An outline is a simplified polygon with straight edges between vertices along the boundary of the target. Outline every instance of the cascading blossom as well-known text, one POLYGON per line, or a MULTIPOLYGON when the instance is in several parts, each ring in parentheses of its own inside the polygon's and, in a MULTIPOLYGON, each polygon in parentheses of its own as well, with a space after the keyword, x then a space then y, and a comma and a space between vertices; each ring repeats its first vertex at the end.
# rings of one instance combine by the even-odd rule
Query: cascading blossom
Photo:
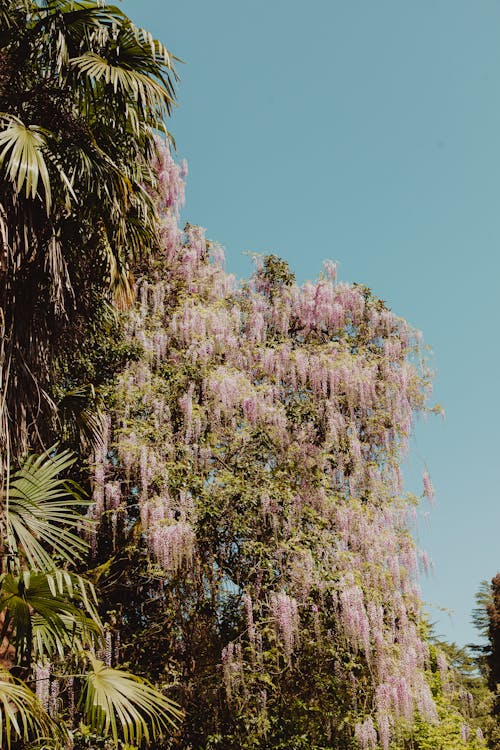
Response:
POLYGON ((51 691, 50 687, 51 669, 49 664, 37 664, 35 670, 35 688, 36 696, 42 706, 46 710, 48 710, 50 701, 51 691))
POLYGON ((361 750, 372 750, 377 747, 377 732, 370 717, 362 723, 355 726, 355 736, 360 746, 361 750))
POLYGON ((159 523, 155 524, 151 531, 149 539, 152 551, 155 558, 165 571, 177 572, 183 564, 189 564, 192 560, 195 538, 193 530, 187 523, 181 522, 163 525, 159 523))
POLYGON ((272 614, 278 634, 278 638, 282 640, 285 653, 290 658, 292 654, 294 647, 299 642, 299 618, 297 601, 284 592, 276 593, 272 593, 270 597, 270 606, 272 614))
MULTIPOLYGON (((143 536, 152 560, 163 572, 163 588, 172 598, 172 618, 161 625, 175 653, 165 653, 165 660, 177 658, 186 674, 203 662, 198 653, 189 656, 184 627, 192 633, 211 617, 203 653, 217 655, 211 673, 220 674, 225 686, 226 706, 216 721, 223 722, 240 700, 263 716, 274 709, 273 679, 284 670, 315 670, 325 675, 324 706, 335 717, 317 729, 334 745, 354 735, 361 750, 388 749, 399 722, 410 723, 415 715, 434 722, 437 715, 424 674, 429 654, 420 626, 421 608, 417 578, 418 557, 409 527, 409 508, 401 493, 400 463, 407 447, 415 412, 424 410, 430 377, 417 356, 420 336, 362 286, 337 282, 336 265, 328 262, 318 282, 297 285, 283 262, 262 261, 251 281, 238 287, 225 269, 220 249, 207 241, 202 229, 188 225, 182 232, 175 221, 183 198, 182 176, 167 150, 158 157, 159 185, 165 213, 161 229, 164 252, 138 286, 138 306, 130 313, 126 333, 131 344, 139 344, 144 356, 128 364, 118 380, 110 439, 117 466, 106 465, 103 455, 96 476, 93 515, 138 504, 143 536), (360 717, 355 727, 343 720, 348 709, 360 717), (337 700, 341 683, 345 702, 337 700)), ((433 496, 430 480, 424 476, 425 494, 433 496)), ((302 680, 296 676, 293 684, 302 690, 302 680)), ((197 690, 195 676, 188 690, 197 690)), ((219 709, 206 706, 206 715, 219 709)))

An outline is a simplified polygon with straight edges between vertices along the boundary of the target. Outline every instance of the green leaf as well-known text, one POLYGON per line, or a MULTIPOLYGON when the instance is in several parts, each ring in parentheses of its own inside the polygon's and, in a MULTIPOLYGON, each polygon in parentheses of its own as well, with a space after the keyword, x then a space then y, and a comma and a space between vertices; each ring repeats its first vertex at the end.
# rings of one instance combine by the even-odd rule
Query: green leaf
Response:
POLYGON ((127 95, 146 109, 156 109, 160 110, 172 102, 172 97, 162 84, 140 71, 111 64, 108 60, 96 53, 90 51, 70 60, 70 64, 78 70, 80 74, 85 76, 94 81, 112 85, 115 95, 119 90, 122 94, 127 95))
POLYGON ((69 738, 66 730, 62 724, 58 724, 46 713, 34 694, 23 682, 12 677, 6 670, 0 669, 0 742, 5 741, 7 748, 11 748, 12 740, 17 738, 25 743, 34 738, 40 741, 45 737, 50 743, 49 747, 62 748, 69 738))
POLYGON ((39 456, 29 456, 20 469, 11 476, 6 502, 7 514, 6 522, 9 552, 11 556, 25 558, 30 568, 38 570, 47 571, 58 567, 53 556, 57 556, 71 563, 81 558, 89 547, 82 537, 82 531, 92 523, 75 510, 89 504, 80 487, 74 483, 59 476, 73 465, 75 458, 69 450, 54 455, 54 449, 50 449, 39 456))
POLYGON ((4 147, 0 153, 0 166, 4 165, 9 179, 16 184, 18 192, 25 188, 26 197, 36 198, 37 193, 40 178, 44 187, 46 208, 48 213, 51 205, 51 190, 50 179, 44 154, 44 150, 47 146, 47 131, 36 125, 26 126, 15 116, 3 113, 0 116, 0 121, 4 127, 0 134, 0 148, 4 147))
POLYGON ((143 739, 147 742, 160 737, 162 733, 176 728, 183 717, 183 713, 177 704, 169 699, 147 682, 136 676, 122 670, 106 667, 103 663, 88 652, 87 656, 90 666, 84 678, 80 707, 83 711, 85 720, 96 732, 105 736, 111 735, 116 744, 121 734, 126 743, 140 745, 143 739))
POLYGON ((79 577, 66 571, 55 571, 52 575, 43 573, 27 571, 17 577, 10 574, 3 575, 0 592, 0 613, 3 613, 3 627, 0 638, 8 636, 16 649, 18 661, 38 659, 46 655, 50 657, 57 655, 63 656, 65 648, 88 645, 102 635, 102 628, 96 611, 85 594, 85 612, 77 606, 79 602, 83 603, 82 586, 93 591, 91 584, 85 582, 79 577))

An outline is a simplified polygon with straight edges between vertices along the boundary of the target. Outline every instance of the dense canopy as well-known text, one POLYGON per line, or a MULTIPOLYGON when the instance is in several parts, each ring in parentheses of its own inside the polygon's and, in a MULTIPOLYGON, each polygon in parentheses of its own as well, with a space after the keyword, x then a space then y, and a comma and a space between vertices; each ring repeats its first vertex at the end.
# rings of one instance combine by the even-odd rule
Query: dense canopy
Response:
MULTIPOLYGON (((391 736, 403 737, 416 716, 428 723, 439 719, 425 672, 430 663, 417 582, 418 551, 410 533, 416 501, 402 497, 400 467, 415 413, 424 410, 430 380, 416 333, 363 286, 338 283, 331 262, 317 282, 298 286, 286 264, 274 256, 258 259, 254 278, 240 286, 224 271, 222 251, 197 227, 178 228, 175 215, 184 191, 180 172, 165 149, 157 165, 163 192, 162 250, 138 282, 140 305, 128 316, 126 338, 138 355, 119 375, 103 448, 96 457, 92 516, 102 523, 93 543, 96 560, 116 552, 108 571, 109 601, 124 650, 144 667, 170 674, 190 718, 178 747, 295 747, 301 733, 316 747, 349 747, 354 736, 361 748, 389 747, 391 736)), ((425 492, 432 497, 431 481, 425 475, 425 492)))

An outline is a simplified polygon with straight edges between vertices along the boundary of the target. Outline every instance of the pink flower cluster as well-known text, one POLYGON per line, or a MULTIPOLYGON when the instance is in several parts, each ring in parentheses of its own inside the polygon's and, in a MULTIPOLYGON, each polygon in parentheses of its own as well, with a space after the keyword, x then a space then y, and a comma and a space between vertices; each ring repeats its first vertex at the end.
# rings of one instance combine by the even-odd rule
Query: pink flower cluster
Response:
POLYGON ((178 571, 184 564, 190 564, 192 559, 195 541, 195 535, 192 528, 189 524, 182 522, 170 524, 157 524, 152 527, 149 537, 151 548, 155 558, 161 567, 165 570, 174 573, 178 571))
MULTIPOLYGON (((192 564, 212 582, 214 600, 225 595, 224 555, 231 555, 245 543, 243 532, 230 531, 233 517, 250 513, 255 538, 266 540, 266 565, 257 556, 231 587, 241 598, 241 634, 224 648, 220 666, 229 699, 239 690, 250 690, 246 659, 265 669, 264 647, 268 638, 290 665, 303 645, 298 633, 309 621, 319 650, 323 642, 350 649, 354 658, 365 665, 370 694, 365 715, 354 730, 361 750, 381 747, 387 750, 396 721, 410 721, 415 711, 434 720, 436 712, 424 674, 429 652, 419 628, 418 554, 410 532, 410 509, 402 497, 401 459, 406 450, 415 412, 424 410, 430 375, 416 364, 420 336, 362 287, 337 282, 335 263, 327 263, 319 281, 299 286, 265 274, 263 266, 249 283, 239 286, 225 271, 221 249, 206 241, 203 229, 188 225, 182 232, 177 225, 177 210, 183 199, 182 175, 167 152, 158 153, 159 187, 165 209, 161 231, 166 265, 155 281, 141 281, 138 288, 139 305, 130 315, 126 334, 145 354, 121 373, 113 424, 113 446, 125 476, 113 477, 104 452, 96 460, 93 516, 99 518, 104 509, 122 509, 124 485, 136 488, 142 525, 153 560, 171 575, 192 564), (207 506, 220 532, 220 548, 203 556, 199 542, 207 530, 199 525, 207 506), (240 489, 228 498, 224 493, 234 483, 240 489), (271 570, 279 583, 263 583, 271 570), (246 495, 236 509, 237 493, 246 495)), ((434 494, 428 475, 424 475, 425 493, 431 500, 434 494)))
POLYGON ((286 655, 291 658, 294 647, 299 643, 299 618, 297 600, 283 592, 276 593, 271 593, 270 598, 270 608, 275 624, 278 636, 282 639, 283 645, 286 655))
POLYGON ((48 711, 50 699, 50 682, 51 672, 50 665, 46 664, 37 664, 35 670, 35 690, 36 696, 44 709, 48 711))
POLYGON ((361 750, 372 750, 377 747, 378 742, 377 733, 372 720, 369 716, 364 722, 360 723, 355 726, 355 736, 361 750))

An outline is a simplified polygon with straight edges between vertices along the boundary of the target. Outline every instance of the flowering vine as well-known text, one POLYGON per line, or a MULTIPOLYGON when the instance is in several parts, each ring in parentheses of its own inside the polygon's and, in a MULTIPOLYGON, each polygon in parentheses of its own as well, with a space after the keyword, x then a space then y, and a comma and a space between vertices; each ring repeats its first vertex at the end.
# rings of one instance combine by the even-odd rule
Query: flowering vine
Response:
MULTIPOLYGON (((224 269, 223 255, 198 226, 178 227, 179 203, 184 196, 183 173, 163 149, 158 162, 161 186, 163 252, 137 281, 139 303, 127 319, 127 337, 142 353, 118 377, 104 450, 96 456, 93 516, 111 519, 115 547, 134 534, 148 556, 147 585, 164 604, 159 642, 194 714, 203 702, 213 730, 232 732, 242 747, 260 747, 276 725, 272 711, 286 717, 285 691, 298 712, 316 706, 323 712, 315 730, 318 747, 333 747, 388 748, 392 737, 415 719, 437 722, 436 708, 425 673, 429 652, 422 624, 418 579, 418 553, 411 534, 412 503, 402 496, 401 460, 407 448, 415 413, 424 411, 431 378, 420 353, 420 336, 365 287, 337 281, 335 264, 328 262, 318 281, 298 286, 286 264, 273 256, 259 260, 254 277, 240 285, 224 269)), ((431 499, 434 490, 426 473, 425 492, 431 499)))

